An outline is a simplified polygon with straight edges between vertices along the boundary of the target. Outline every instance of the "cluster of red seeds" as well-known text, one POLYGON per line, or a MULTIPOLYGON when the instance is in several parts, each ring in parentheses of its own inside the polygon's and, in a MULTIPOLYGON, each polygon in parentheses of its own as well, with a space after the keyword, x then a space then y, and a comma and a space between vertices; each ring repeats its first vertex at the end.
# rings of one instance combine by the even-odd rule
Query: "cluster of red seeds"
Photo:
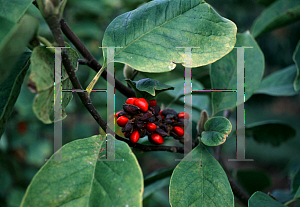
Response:
POLYGON ((123 110, 116 113, 117 120, 117 124, 121 127, 125 137, 130 139, 130 141, 134 143, 138 142, 139 138, 147 135, 150 142, 154 144, 162 144, 164 141, 164 137, 171 136, 182 141, 184 134, 184 119, 189 119, 189 115, 185 112, 177 113, 174 109, 168 108, 163 109, 165 110, 160 110, 160 108, 157 104, 156 100, 152 100, 148 101, 143 98, 128 98, 123 106, 123 110))

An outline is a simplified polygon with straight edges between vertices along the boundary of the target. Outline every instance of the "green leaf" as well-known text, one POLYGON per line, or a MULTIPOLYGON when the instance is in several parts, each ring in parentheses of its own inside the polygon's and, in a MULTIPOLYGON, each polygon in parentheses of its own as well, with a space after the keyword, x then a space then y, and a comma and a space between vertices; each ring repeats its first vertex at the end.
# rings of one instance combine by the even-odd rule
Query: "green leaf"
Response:
MULTIPOLYGON (((244 59, 245 63, 245 102, 249 99, 258 87, 261 81, 264 71, 264 56, 258 45, 249 32, 245 32, 245 33, 237 35, 237 41, 235 47, 254 47, 244 49, 245 58, 244 59)), ((211 65, 210 74, 211 79, 212 89, 237 89, 237 50, 235 49, 224 57, 211 65)), ((240 104, 241 104, 240 100, 236 101, 236 92, 216 92, 212 94, 212 98, 213 114, 223 110, 235 107, 240 104)), ((238 71, 239 74, 244 72, 244 71, 238 71)))
MULTIPOLYGON (((46 124, 52 123, 54 120, 54 60, 54 56, 52 52, 48 49, 42 46, 38 47, 35 47, 32 53, 31 62, 31 73, 29 79, 29 84, 32 90, 38 93, 35 98, 33 106, 33 110, 36 115, 40 120, 46 124)), ((72 92, 62 92, 62 118, 66 117, 65 109, 72 98, 72 92)), ((63 65, 62 74, 62 89, 72 89, 73 87, 65 69, 63 65)), ((72 62, 73 67, 76 68, 79 56, 74 49, 70 48, 68 51, 69 56, 72 62)))
POLYGON ((145 177, 144 182, 145 186, 149 185, 161 179, 163 179, 167 177, 170 177, 172 175, 174 168, 165 168, 158 170, 145 177))
POLYGON ((274 146, 278 146, 282 143, 287 141, 295 137, 296 134, 296 130, 288 124, 282 121, 274 120, 268 120, 266 121, 262 121, 253 123, 246 125, 246 137, 253 137, 257 142, 262 143, 269 143, 274 146))
POLYGON ((256 0, 256 2, 265 6, 267 6, 271 4, 275 1, 277 0, 256 0))
POLYGON ((26 47, 31 40, 35 35, 38 28, 38 22, 35 18, 28 15, 24 15, 20 22, 15 24, 1 17, 0 18, 0 23, 1 27, 0 34, 1 39, 0 40, 0 74, 1 72, 0 80, 0 84, 8 77, 23 53, 26 47), (3 24, 3 29, 2 27, 3 24))
POLYGON ((297 73, 296 77, 294 81, 294 88, 297 92, 298 91, 300 90, 300 48, 299 50, 300 46, 300 40, 297 45, 293 55, 293 59, 297 67, 297 73))
POLYGON ((31 54, 31 53, 27 52, 22 55, 17 62, 14 68, 10 71, 9 75, 0 85, 1 90, 0 91, 0 138, 2 137, 1 136, 5 130, 6 122, 10 116, 16 101, 19 95, 23 81, 30 64, 29 58, 31 54))
POLYGON ((286 206, 275 200, 266 194, 262 192, 258 191, 252 195, 248 201, 248 207, 286 207, 286 206))
POLYGON ((162 188, 168 186, 169 186, 170 181, 170 177, 165 177, 167 178, 164 178, 155 182, 151 183, 150 185, 146 186, 144 190, 143 199, 144 199, 148 197, 154 193, 158 191, 162 188))
POLYGON ((210 146, 217 146, 223 144, 226 140, 227 135, 231 132, 232 128, 232 126, 230 122, 227 118, 219 116, 208 119, 207 121, 206 121, 204 126, 205 132, 204 130, 201 134, 201 140, 205 145, 210 146))
POLYGON ((229 207, 234 207, 234 198, 229 182, 225 173, 222 167, 206 149, 203 145, 200 144, 190 152, 176 167, 172 175, 170 185, 170 202, 171 206, 189 206, 194 207, 205 206, 214 207, 212 206, 229 207), (196 159, 200 161, 184 161, 191 158, 192 154, 192 159, 196 159))
POLYGON ((16 23, 25 12, 31 4, 32 2, 32 0, 8 0, 10 1, 4 0, 0 0, 0 6, 1 4, 0 11, 0 17, 3 17, 11 21, 16 23))
POLYGON ((298 93, 294 90, 294 86, 293 84, 296 76, 297 70, 295 65, 291 65, 281 70, 275 72, 263 79, 258 88, 255 92, 255 94, 265 94, 273 96, 292 96, 297 94, 298 93))
POLYGON ((291 194, 292 194, 296 193, 299 188, 300 184, 300 169, 298 169, 298 170, 295 174, 292 179, 291 186, 291 194))
POLYGON ((143 178, 142 173, 135 156, 127 144, 121 141, 115 140, 115 159, 123 159, 123 161, 98 161, 98 157, 106 156, 105 136, 93 136, 88 138, 73 141, 63 146, 60 150, 62 153, 62 159, 70 159, 70 161, 49 161, 42 167, 32 180, 27 190, 20 207, 45 206, 53 207, 60 206, 84 207, 97 206, 142 206, 143 182, 143 178))
POLYGON ((300 19, 300 1, 298 0, 278 0, 272 4, 262 12, 260 16, 255 20, 251 29, 251 32, 255 38, 256 38, 263 34, 271 31, 280 27, 285 26, 296 21, 300 19))
MULTIPOLYGON (((156 171, 145 177, 144 182, 145 187, 143 197, 144 200, 148 198, 149 200, 149 196, 153 195, 154 193, 159 191, 160 189, 164 187, 169 186, 170 182, 170 178, 174 169, 175 168, 165 168, 156 171)), ((151 197, 150 198, 151 200, 151 197)))
MULTIPOLYGON (((184 63, 185 55, 185 49, 175 47, 201 47, 192 49, 193 58, 192 67, 196 67, 209 64, 219 59, 232 50, 236 40, 236 25, 232 22, 222 17, 208 4, 201 0, 155 0, 141 6, 134 10, 121 15, 114 19, 107 28, 104 35, 102 46, 107 47, 117 46, 123 48, 115 48, 115 54, 114 61, 124 63, 139 71, 148 72, 166 72, 175 68, 175 63, 184 63)), ((103 56, 107 59, 107 50, 103 49, 103 56)), ((110 60, 105 59, 103 65, 105 66, 110 60)))
POLYGON ((138 98, 153 99, 156 95, 164 91, 169 90, 174 90, 174 87, 164 84, 156 80, 155 80, 149 78, 145 78, 147 79, 142 79, 138 81, 136 81, 126 80, 133 89, 135 91, 137 99, 138 98))
POLYGON ((269 175, 265 172, 263 171, 255 170, 249 169, 251 170, 245 169, 247 170, 238 170, 236 174, 237 181, 239 182, 239 183, 250 195, 257 191, 261 191, 265 189, 271 185, 271 179, 269 175))
POLYGON ((298 189, 295 194, 294 199, 300 199, 300 187, 299 185, 298 189))

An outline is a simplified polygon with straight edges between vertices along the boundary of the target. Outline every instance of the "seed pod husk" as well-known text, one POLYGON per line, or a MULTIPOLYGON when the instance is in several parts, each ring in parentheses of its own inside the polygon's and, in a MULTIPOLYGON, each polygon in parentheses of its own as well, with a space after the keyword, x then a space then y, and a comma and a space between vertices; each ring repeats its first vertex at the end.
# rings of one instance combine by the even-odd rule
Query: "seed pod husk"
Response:
POLYGON ((170 119, 165 119, 164 122, 165 124, 169 124, 174 123, 174 121, 170 119))
POLYGON ((155 130, 155 134, 156 133, 164 137, 169 135, 168 134, 168 133, 163 130, 164 129, 158 128, 155 130))
POLYGON ((123 116, 129 115, 128 114, 128 113, 124 111, 120 111, 122 112, 119 112, 118 117, 123 116))
POLYGON ((157 145, 151 138, 151 134, 149 135, 148 136, 148 141, 152 144, 157 145))
POLYGON ((150 107, 151 111, 152 109, 153 114, 158 115, 160 111, 160 107, 158 105, 150 107))
POLYGON ((157 115, 156 118, 157 119, 160 121, 162 121, 162 117, 159 115, 157 115))
POLYGON ((171 131, 170 136, 171 136, 175 139, 179 139, 178 140, 182 138, 183 137, 179 137, 176 133, 172 132, 171 131))
POLYGON ((139 131, 138 129, 140 136, 141 139, 143 137, 146 136, 146 130, 144 129, 140 129, 139 131))
POLYGON ((125 125, 124 130, 123 128, 121 129, 125 132, 131 132, 133 129, 134 124, 135 123, 129 122, 125 125))
POLYGON ((171 115, 177 116, 177 113, 174 109, 170 108, 165 108, 162 112, 161 114, 166 117, 168 114, 173 114, 171 115))
POLYGON ((143 121, 147 120, 153 116, 154 115, 148 112, 144 113, 144 114, 139 120, 143 121))
POLYGON ((124 135, 126 138, 130 138, 131 133, 129 132, 125 132, 124 135))
POLYGON ((148 121, 149 122, 153 123, 155 121, 155 117, 153 116, 149 118, 148 121))
POLYGON ((143 128, 144 124, 144 122, 139 120, 136 122, 136 124, 138 129, 139 129, 143 128))
POLYGON ((165 118, 168 119, 174 119, 176 116, 173 114, 167 114, 165 118))
POLYGON ((180 143, 184 144, 185 139, 184 138, 180 138, 179 141, 180 143))
POLYGON ((130 114, 134 114, 134 115, 139 113, 140 111, 139 107, 132 105, 128 104, 124 104, 123 107, 124 111, 130 113, 130 114))

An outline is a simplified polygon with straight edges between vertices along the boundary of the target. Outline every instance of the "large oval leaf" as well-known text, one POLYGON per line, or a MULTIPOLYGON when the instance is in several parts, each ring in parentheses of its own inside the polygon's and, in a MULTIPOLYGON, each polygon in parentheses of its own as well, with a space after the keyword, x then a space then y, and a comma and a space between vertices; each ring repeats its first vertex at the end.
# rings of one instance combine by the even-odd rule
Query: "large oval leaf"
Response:
MULTIPOLYGON (((258 87, 261 81, 264 71, 264 56, 258 45, 249 32, 245 32, 245 33, 237 35, 237 41, 235 47, 254 47, 250 48, 244 49, 245 59, 244 58, 245 66, 245 73, 243 77, 245 76, 245 101, 247 101, 258 87)), ((212 89, 237 89, 237 50, 235 49, 224 57, 211 65, 210 74, 211 79, 212 89)), ((236 97, 237 97, 235 92, 213 92, 212 96, 213 114, 223 110, 231 108, 242 103, 239 99, 237 103, 236 97)), ((244 72, 242 71, 238 71, 239 74, 244 72)))
POLYGON ((275 72, 269 75, 265 78, 263 79, 258 88, 255 92, 257 94, 265 94, 273 96, 292 96, 298 94, 296 93, 299 93, 294 90, 294 81, 296 76, 297 70, 295 65, 291 65, 281 70, 275 72))
POLYGON ((300 90, 300 41, 299 41, 296 47, 295 51, 293 55, 293 59, 296 65, 297 69, 297 73, 296 77, 294 81, 294 88, 297 92, 298 91, 300 90))
POLYGON ((1 27, 0 34, 0 74, 0 83, 6 78, 8 77, 13 68, 16 64, 26 48, 29 43, 36 34, 38 27, 38 20, 33 17, 29 15, 25 15, 18 23, 14 23, 0 16, 0 23, 1 27))
POLYGON ((217 206, 224 207, 234 207, 234 197, 228 180, 226 175, 224 171, 220 165, 214 158, 205 148, 203 145, 200 144, 191 152, 178 164, 173 173, 171 178, 170 187, 170 202, 172 206, 184 206, 195 207, 206 206, 213 207, 217 206), (193 159, 196 159, 200 161, 184 161, 187 159, 191 159, 191 153, 193 159))
POLYGON ((287 25, 300 19, 300 1, 298 0, 279 0, 274 3, 262 12, 262 13, 255 21, 252 27, 251 32, 255 38, 265 33, 273 30, 280 27, 287 25))
POLYGON ((16 101, 19 95, 22 84, 30 63, 29 58, 31 54, 31 53, 28 52, 23 54, 21 57, 17 62, 15 66, 10 72, 9 76, 0 84, 1 91, 0 92, 0 139, 5 129, 6 123, 6 122, 10 116, 16 101))
POLYGON ((251 196, 248 202, 248 207, 286 207, 286 206, 275 200, 268 195, 262 192, 258 191, 251 196))
POLYGON ((122 161, 98 161, 98 158, 106 154, 105 145, 105 137, 94 136, 84 139, 76 140, 63 146, 61 150, 63 159, 70 159, 70 161, 50 161, 45 164, 34 177, 29 186, 24 197, 21 205, 22 207, 43 206, 53 207, 64 206, 76 207, 123 206, 142 206, 143 182, 143 178, 141 170, 134 155, 126 143, 115 140, 115 159, 125 159, 122 161))
POLYGON ((6 18, 10 20, 10 21, 17 22, 19 19, 25 12, 31 4, 32 2, 32 0, 12 0, 8 1, 4 0, 0 0, 1 7, 0 8, 0 16, 6 18))
MULTIPOLYGON (((200 47, 192 50, 193 56, 192 68, 214 62, 232 50, 236 40, 236 25, 232 22, 222 17, 208 4, 201 0, 154 0, 134 10, 119 16, 113 20, 106 30, 104 35, 102 47, 123 47, 121 48, 116 48, 115 53, 114 61, 125 63, 129 65, 137 70, 145 72, 164 72, 169 71, 175 68, 175 63, 184 63, 185 53, 184 48, 175 48, 178 47, 200 47)), ((103 49, 104 57, 107 58, 107 50, 103 49)), ((110 61, 105 59, 104 66, 110 61)))

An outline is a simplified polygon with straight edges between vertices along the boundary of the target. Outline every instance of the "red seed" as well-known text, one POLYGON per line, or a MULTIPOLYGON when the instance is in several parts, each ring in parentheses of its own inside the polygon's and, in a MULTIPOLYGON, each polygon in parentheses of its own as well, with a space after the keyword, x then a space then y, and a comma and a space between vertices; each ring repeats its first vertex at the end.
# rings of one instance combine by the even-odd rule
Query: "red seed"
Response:
POLYGON ((184 131, 181 127, 177 126, 175 126, 174 125, 173 130, 177 135, 181 137, 182 136, 184 135, 184 131))
POLYGON ((24 134, 26 133, 27 129, 27 123, 24 121, 22 121, 18 123, 18 132, 23 135, 24 134))
POLYGON ((163 121, 165 117, 162 115, 162 111, 163 111, 162 109, 159 113, 159 114, 161 117, 163 121))
POLYGON ((162 136, 158 135, 160 134, 153 133, 151 136, 152 141, 157 144, 163 144, 164 142, 164 138, 163 140, 162 136))
POLYGON ((128 118, 124 116, 122 116, 117 119, 117 123, 120 127, 124 127, 127 123, 128 122, 128 118))
POLYGON ((156 106, 157 105, 157 101, 155 100, 150 100, 150 102, 149 100, 150 106, 156 106))
POLYGON ((146 126, 147 131, 152 132, 156 130, 157 128, 157 126, 153 123, 148 123, 146 126))
POLYGON ((148 105, 147 101, 143 98, 142 98, 135 100, 134 105, 140 108, 141 111, 146 112, 148 109, 148 105))
POLYGON ((182 118, 189 119, 189 114, 184 112, 182 112, 178 114, 178 118, 181 119, 182 118))
POLYGON ((139 140, 140 136, 138 131, 133 131, 131 135, 130 136, 130 141, 133 143, 135 143, 139 140))
POLYGON ((133 97, 129 98, 126 100, 127 105, 128 104, 134 105, 135 100, 137 100, 137 98, 133 97))

